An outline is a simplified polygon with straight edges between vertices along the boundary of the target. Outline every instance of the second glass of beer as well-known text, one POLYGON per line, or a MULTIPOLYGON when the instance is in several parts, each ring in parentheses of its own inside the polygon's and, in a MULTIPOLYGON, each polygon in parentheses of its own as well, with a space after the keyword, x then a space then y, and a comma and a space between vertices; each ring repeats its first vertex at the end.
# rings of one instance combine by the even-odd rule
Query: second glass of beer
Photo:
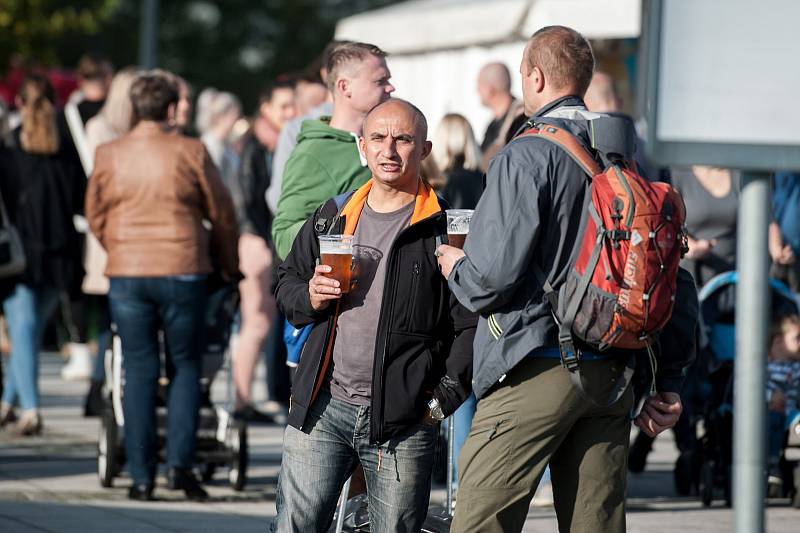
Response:
POLYGON ((322 265, 330 266, 333 270, 325 276, 336 280, 340 282, 341 293, 348 293, 351 287, 351 276, 353 264, 353 235, 319 235, 320 253, 320 260, 322 265))
POLYGON ((469 226, 474 210, 464 209, 446 209, 447 223, 447 229, 449 245, 463 250, 466 237, 469 231, 469 226))

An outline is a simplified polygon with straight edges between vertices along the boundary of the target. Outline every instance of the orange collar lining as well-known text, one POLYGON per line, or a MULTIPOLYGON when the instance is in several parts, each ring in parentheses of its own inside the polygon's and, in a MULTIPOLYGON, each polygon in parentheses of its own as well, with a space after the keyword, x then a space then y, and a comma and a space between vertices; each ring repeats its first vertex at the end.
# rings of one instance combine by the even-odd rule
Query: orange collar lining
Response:
MULTIPOLYGON (((373 181, 372 179, 355 191, 342 210, 341 215, 345 217, 346 222, 344 232, 345 235, 353 235, 357 226, 363 207, 366 203, 368 195, 372 187, 373 181)), ((420 180, 417 194, 415 200, 415 206, 409 225, 413 225, 437 213, 441 212, 441 208, 436 195, 432 188, 421 180, 420 180)))

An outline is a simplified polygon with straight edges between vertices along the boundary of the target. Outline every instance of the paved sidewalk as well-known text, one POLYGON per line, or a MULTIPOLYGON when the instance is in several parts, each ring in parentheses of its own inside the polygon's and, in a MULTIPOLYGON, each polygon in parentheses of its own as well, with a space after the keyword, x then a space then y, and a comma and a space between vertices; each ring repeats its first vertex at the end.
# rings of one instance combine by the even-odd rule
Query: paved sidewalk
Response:
MULTIPOLYGON (((218 472, 209 487, 211 501, 201 504, 183 501, 181 492, 167 490, 163 477, 159 479, 156 494, 160 501, 149 503, 132 503, 127 500, 128 478, 119 478, 112 489, 101 489, 96 474, 96 437, 99 425, 97 419, 82 419, 82 403, 87 383, 66 383, 60 379, 61 357, 49 354, 42 357, 40 386, 43 393, 43 412, 45 431, 41 437, 22 439, 14 438, 5 431, 0 431, 0 533, 102 533, 211 532, 234 531, 238 533, 264 532, 275 511, 275 487, 280 460, 282 430, 276 427, 251 427, 249 482, 245 491, 237 493, 229 487, 225 472, 218 472)), ((628 532, 637 533, 661 533, 690 530, 694 533, 732 532, 732 511, 719 506, 704 510, 696 499, 676 497, 672 489, 671 470, 674 453, 669 437, 658 440, 646 473, 631 477, 629 488, 628 532)), ((767 509, 768 531, 772 533, 795 533, 800 530, 800 511, 790 508, 787 500, 777 500, 767 509)), ((557 532, 553 507, 531 508, 525 531, 546 533, 557 532)), ((213 397, 218 400, 225 398, 225 378, 220 375, 213 390, 213 397)), ((432 492, 432 502, 442 502, 446 494, 440 486, 432 492)), ((255 397, 263 397, 263 386, 255 397)))

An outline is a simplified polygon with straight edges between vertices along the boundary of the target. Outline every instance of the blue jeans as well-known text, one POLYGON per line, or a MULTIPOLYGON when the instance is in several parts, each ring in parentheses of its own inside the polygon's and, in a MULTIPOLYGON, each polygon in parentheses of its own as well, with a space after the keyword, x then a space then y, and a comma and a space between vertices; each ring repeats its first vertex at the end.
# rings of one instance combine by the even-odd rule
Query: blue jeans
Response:
POLYGON ((39 355, 44 327, 57 306, 59 293, 54 287, 35 287, 20 283, 15 286, 13 291, 3 302, 3 309, 7 322, 12 349, 6 376, 2 398, 3 402, 12 405, 18 404, 24 410, 39 408, 38 378, 39 355))
POLYGON ((786 417, 784 413, 770 410, 768 413, 768 466, 777 466, 782 452, 786 431, 786 417))
POLYGON ((462 447, 470 432, 472 422, 476 409, 477 401, 474 393, 471 393, 464 402, 455 412, 452 418, 455 424, 454 455, 455 462, 453 470, 454 476, 454 482, 458 481, 457 461, 462 447))
POLYGON ((141 278, 111 278, 109 294, 112 314, 122 345, 125 384, 123 400, 125 446, 129 469, 134 483, 152 485, 156 474, 158 443, 155 407, 160 369, 158 331, 163 328, 169 356, 168 366, 172 369, 168 396, 167 463, 169 467, 190 468, 193 464, 198 413, 200 405, 200 382, 202 355, 203 316, 206 299, 206 284, 204 279, 185 280, 165 277, 141 278))
POLYGON ((280 533, 327 531, 331 524, 338 497, 346 480, 352 473, 358 461, 363 465, 369 501, 370 530, 378 532, 418 532, 427 513, 437 431, 437 427, 421 424, 414 426, 407 434, 377 446, 369 442, 370 408, 354 405, 332 398, 328 391, 322 389, 310 410, 303 431, 288 425, 285 431, 283 457, 276 498, 277 515, 271 529, 280 533))

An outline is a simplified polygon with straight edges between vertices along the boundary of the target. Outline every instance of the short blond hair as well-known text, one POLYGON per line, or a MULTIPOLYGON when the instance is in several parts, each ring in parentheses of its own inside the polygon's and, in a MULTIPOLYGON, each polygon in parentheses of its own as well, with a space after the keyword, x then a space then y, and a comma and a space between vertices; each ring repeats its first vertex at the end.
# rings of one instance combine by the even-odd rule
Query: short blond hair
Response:
POLYGON ((564 26, 547 26, 535 32, 529 40, 526 52, 529 70, 537 67, 544 73, 545 77, 554 88, 560 90, 574 91, 576 95, 583 96, 588 88, 592 78, 595 64, 595 60, 590 44, 579 32, 564 26))
POLYGON ((348 66, 356 62, 361 62, 371 56, 379 58, 385 58, 388 54, 378 47, 367 43, 346 41, 336 45, 330 53, 327 63, 328 70, 327 83, 328 88, 331 92, 335 91, 336 82, 342 70, 348 66))

